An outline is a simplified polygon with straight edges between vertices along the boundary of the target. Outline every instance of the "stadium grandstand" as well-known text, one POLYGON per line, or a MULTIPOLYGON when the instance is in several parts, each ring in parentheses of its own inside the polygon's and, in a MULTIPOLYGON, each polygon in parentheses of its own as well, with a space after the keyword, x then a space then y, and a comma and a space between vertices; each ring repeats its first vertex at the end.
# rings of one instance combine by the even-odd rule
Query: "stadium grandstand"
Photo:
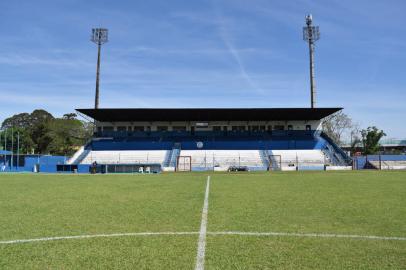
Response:
POLYGON ((213 108, 185 109, 76 109, 80 113, 94 119, 96 127, 93 138, 76 152, 66 163, 72 167, 80 165, 96 165, 101 169, 109 172, 146 170, 183 171, 216 170, 220 171, 233 170, 323 170, 327 167, 331 169, 351 169, 351 158, 334 143, 321 129, 322 119, 342 109, 340 108, 213 108))

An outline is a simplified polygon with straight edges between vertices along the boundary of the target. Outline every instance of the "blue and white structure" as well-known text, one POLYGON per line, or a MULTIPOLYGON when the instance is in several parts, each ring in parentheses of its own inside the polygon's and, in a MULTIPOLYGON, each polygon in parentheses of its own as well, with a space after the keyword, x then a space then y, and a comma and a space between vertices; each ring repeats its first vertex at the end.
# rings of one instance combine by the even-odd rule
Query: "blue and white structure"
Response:
POLYGON ((98 163, 108 165, 160 165, 163 170, 226 170, 231 167, 244 167, 254 170, 278 169, 287 170, 324 169, 326 165, 333 167, 350 167, 351 159, 321 131, 321 123, 322 119, 342 109, 340 108, 183 108, 181 109, 78 109, 77 111, 94 119, 96 124, 94 137, 69 160, 67 164, 78 165, 98 163))

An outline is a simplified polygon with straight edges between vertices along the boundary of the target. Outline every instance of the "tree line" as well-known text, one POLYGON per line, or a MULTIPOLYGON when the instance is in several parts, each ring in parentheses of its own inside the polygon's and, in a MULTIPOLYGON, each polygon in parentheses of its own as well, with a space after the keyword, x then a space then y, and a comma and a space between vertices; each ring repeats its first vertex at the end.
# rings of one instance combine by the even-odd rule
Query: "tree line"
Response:
POLYGON ((1 125, 0 136, 0 149, 4 150, 13 151, 13 153, 26 154, 41 154, 64 155, 71 155, 82 145, 91 138, 93 131, 93 125, 91 123, 77 119, 77 115, 73 113, 64 114, 62 118, 56 118, 50 113, 42 109, 38 109, 30 113, 22 113, 14 115, 4 120, 1 125))
POLYGON ((371 126, 365 129, 361 129, 358 124, 353 121, 349 116, 342 111, 340 111, 325 118, 322 123, 322 128, 325 133, 334 141, 339 145, 344 145, 344 139, 350 140, 350 150, 352 154, 361 150, 362 154, 367 155, 373 154, 377 154, 380 150, 380 146, 379 141, 386 135, 383 130, 378 129, 376 126, 371 126))

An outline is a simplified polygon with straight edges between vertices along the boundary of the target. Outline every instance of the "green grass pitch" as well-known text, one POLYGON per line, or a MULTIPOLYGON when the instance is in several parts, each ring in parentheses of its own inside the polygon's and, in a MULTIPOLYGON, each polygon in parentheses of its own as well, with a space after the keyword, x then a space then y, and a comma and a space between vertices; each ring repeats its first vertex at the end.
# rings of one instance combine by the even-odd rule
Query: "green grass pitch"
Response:
POLYGON ((0 174, 0 269, 194 269, 195 265, 207 176, 211 176, 210 184, 204 269, 406 269, 406 172, 351 171, 347 172, 292 172, 230 173, 179 173, 152 175, 54 175, 32 174, 0 174), (7 241, 62 236, 104 235, 145 232, 162 233, 186 233, 174 234, 136 235, 66 239, 17 243, 6 243, 7 241), (389 237, 393 239, 380 239, 341 237, 320 237, 327 234, 389 237), (282 233, 282 235, 245 235, 251 233, 282 233))

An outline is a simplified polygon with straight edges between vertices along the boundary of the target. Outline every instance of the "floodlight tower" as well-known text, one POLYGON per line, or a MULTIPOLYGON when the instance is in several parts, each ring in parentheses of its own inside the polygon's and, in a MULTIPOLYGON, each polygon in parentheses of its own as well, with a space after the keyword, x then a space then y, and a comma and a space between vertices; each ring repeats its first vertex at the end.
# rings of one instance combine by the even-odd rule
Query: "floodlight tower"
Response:
POLYGON ((317 26, 313 26, 312 23, 312 16, 311 14, 306 16, 306 25, 308 26, 303 27, 303 39, 308 42, 309 46, 310 66, 310 79, 311 101, 311 108, 314 108, 316 103, 316 91, 314 71, 314 59, 315 43, 320 37, 319 27, 317 26))
POLYGON ((97 64, 96 79, 96 83, 95 104, 95 109, 98 109, 99 105, 99 86, 100 66, 100 59, 101 45, 107 42, 108 42, 108 29, 102 28, 93 28, 92 31, 91 41, 97 44, 98 46, 98 55, 97 64))

